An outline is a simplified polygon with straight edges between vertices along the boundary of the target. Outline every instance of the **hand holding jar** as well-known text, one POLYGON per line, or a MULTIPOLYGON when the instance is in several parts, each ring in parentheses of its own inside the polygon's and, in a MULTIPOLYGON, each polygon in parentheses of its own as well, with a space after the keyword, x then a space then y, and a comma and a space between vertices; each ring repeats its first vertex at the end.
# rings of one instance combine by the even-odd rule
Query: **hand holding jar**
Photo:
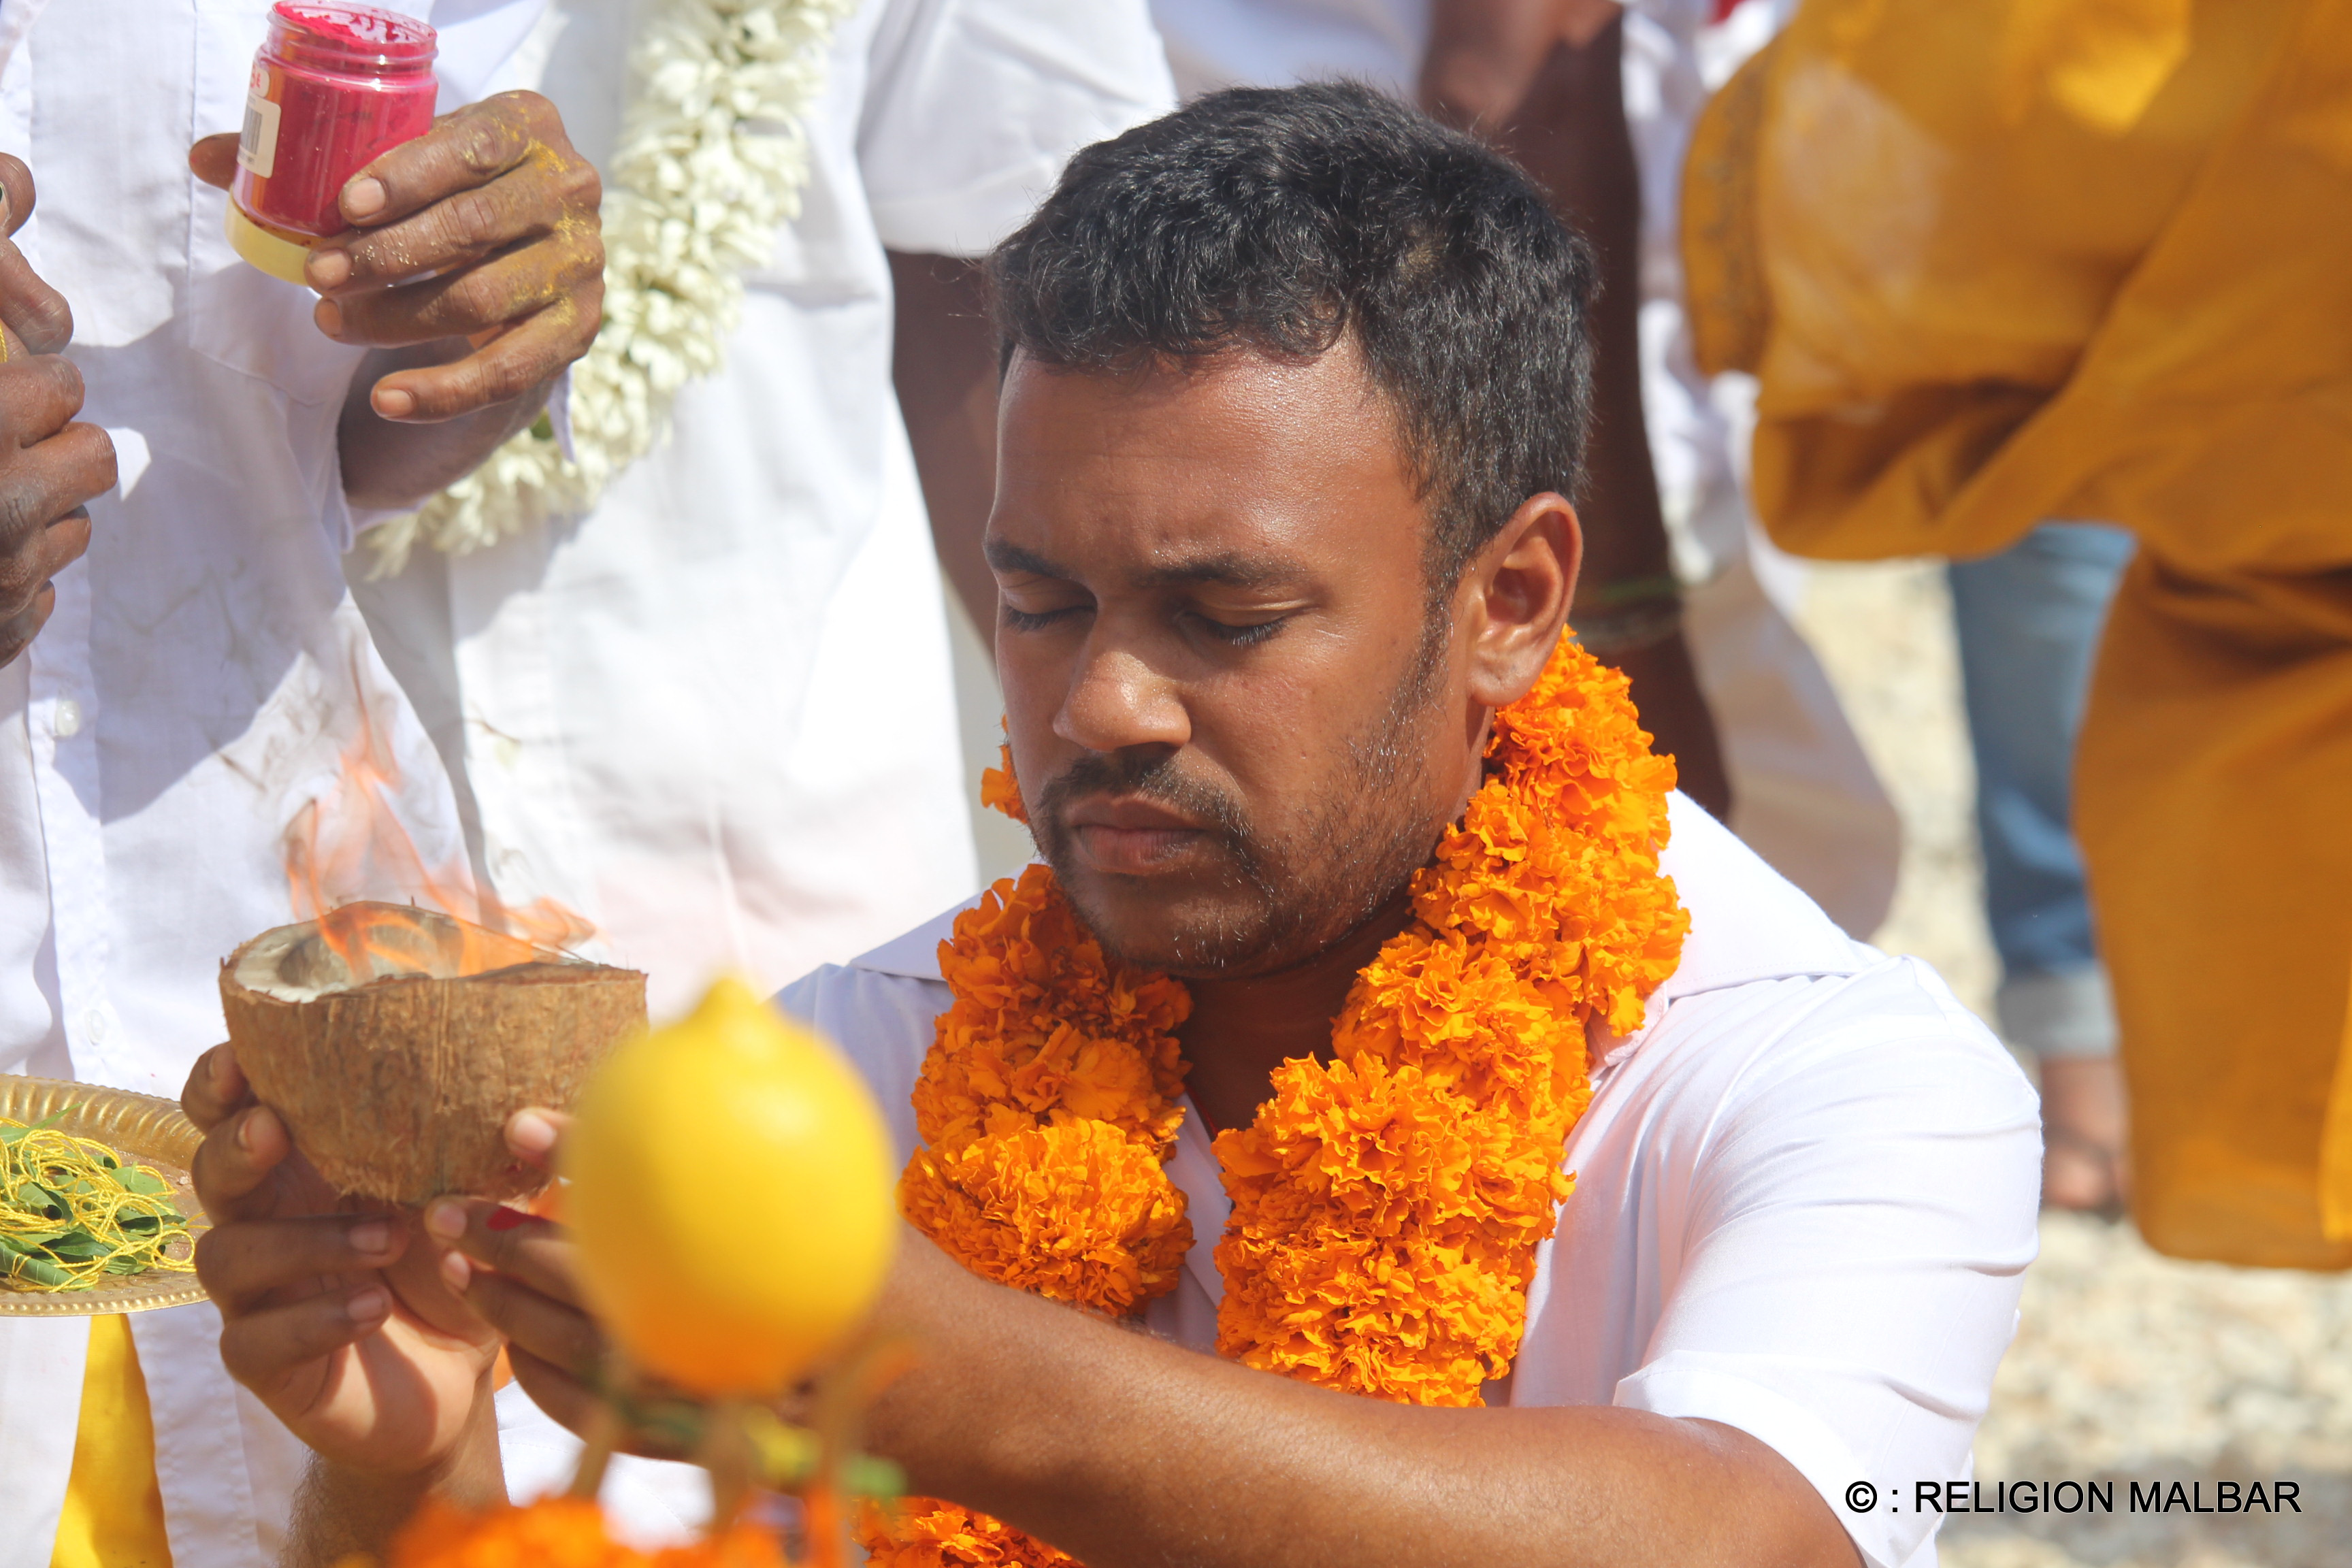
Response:
MULTIPOLYGON (((72 315, 65 299, 35 273, 11 237, 0 238, 0 667, 16 659, 49 617, 55 603, 54 577, 86 551, 91 533, 86 502, 115 486, 116 460, 111 442, 102 428, 74 420, 83 402, 83 384, 77 367, 60 355, 72 335, 72 315)), ((0 234, 12 237, 34 209, 34 182, 23 162, 0 153, 0 234)))
MULTIPOLYGON (((319 329, 340 342, 401 350, 463 340, 445 363, 410 364, 375 381, 369 405, 383 419, 405 423, 442 422, 510 402, 541 388, 586 351, 601 321, 604 258, 599 215, 602 185, 594 170, 572 147, 555 107, 537 92, 502 93, 436 119, 424 133, 376 156, 341 185, 335 213, 347 226, 310 246, 303 280, 323 296, 315 310, 319 329)), ((189 163, 200 178, 226 190, 236 174, 238 136, 207 136, 192 149, 189 163)))

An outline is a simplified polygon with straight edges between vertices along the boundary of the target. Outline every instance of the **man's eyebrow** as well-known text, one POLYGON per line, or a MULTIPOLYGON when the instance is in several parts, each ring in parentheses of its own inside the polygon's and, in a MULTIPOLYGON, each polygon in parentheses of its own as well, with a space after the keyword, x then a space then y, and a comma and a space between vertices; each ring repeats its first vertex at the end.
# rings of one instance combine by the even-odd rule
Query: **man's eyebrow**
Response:
POLYGON ((1247 589, 1257 589, 1296 583, 1307 574, 1297 563, 1284 557, 1228 552, 1219 552, 1158 565, 1138 575, 1138 586, 1148 588, 1212 584, 1247 589))
POLYGON ((999 539, 987 541, 982 552, 987 563, 996 572, 1026 574, 1048 579, 1075 580, 1076 573, 1033 550, 999 539))
MULTIPOLYGON (((1136 587, 1147 590, 1204 584, 1255 589, 1294 583, 1307 574, 1300 565, 1287 558, 1223 552, 1165 563, 1139 573, 1133 580, 1136 587)), ((983 552, 990 566, 1002 574, 1024 574, 1050 580, 1076 581, 1076 571, 1033 550, 1000 539, 988 542, 983 552)))

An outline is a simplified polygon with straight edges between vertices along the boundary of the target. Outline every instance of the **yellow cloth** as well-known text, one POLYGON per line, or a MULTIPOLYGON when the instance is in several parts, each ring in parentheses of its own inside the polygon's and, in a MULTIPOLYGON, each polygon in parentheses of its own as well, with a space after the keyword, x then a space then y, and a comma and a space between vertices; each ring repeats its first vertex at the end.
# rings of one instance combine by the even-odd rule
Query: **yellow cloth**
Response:
POLYGON ((149 1399, 127 1317, 116 1314, 93 1318, 73 1460, 63 1512, 52 1556, 52 1568, 171 1568, 172 1560, 155 1466, 154 1436, 149 1399))
POLYGON ((1992 552, 2049 518, 2107 519, 2136 530, 2143 550, 2122 586, 2095 675, 2078 760, 2076 816, 2121 1016, 2135 1120, 2136 1216, 2153 1245, 2174 1254, 2268 1265, 2352 1267, 2352 0, 1806 0, 1788 31, 1716 100, 1696 133, 1686 184, 1685 253, 1701 363, 1759 374, 1758 509, 1776 541, 1800 553, 1852 559, 1992 552))

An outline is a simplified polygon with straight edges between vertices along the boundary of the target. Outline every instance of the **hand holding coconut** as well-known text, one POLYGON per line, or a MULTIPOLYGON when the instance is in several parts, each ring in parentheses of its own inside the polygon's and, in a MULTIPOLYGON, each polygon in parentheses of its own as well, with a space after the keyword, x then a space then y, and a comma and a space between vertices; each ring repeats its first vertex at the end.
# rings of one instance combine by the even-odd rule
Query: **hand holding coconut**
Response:
MULTIPOLYGON (((873 1356, 856 1354, 818 1378, 814 1439, 780 1427, 773 1414, 810 1374, 857 1340, 889 1270, 902 1229, 892 1205, 893 1150, 870 1096, 839 1055, 733 983, 721 983, 689 1019, 618 1047, 588 1081, 576 1120, 534 1109, 507 1120, 502 1190, 525 1190, 543 1176, 560 1134, 574 1232, 480 1197, 438 1197, 406 1219, 336 1214, 334 1194, 297 1153, 275 1113, 254 1101, 228 1049, 214 1052, 189 1084, 187 1109, 210 1131, 194 1178, 217 1226, 201 1264, 230 1324, 222 1346, 228 1367, 321 1455, 298 1563, 378 1545, 420 1499, 496 1503, 501 1497, 487 1370, 503 1334, 518 1380, 542 1406, 592 1440, 574 1500, 593 1497, 605 1452, 628 1438, 615 1402, 683 1394, 702 1404, 692 1449, 713 1471, 719 1521, 730 1521, 758 1478, 807 1482, 812 1561, 825 1562, 840 1538, 833 1500, 873 1356)), ((516 1514, 493 1509, 469 1524, 438 1513, 430 1531, 498 1531, 516 1514)))
POLYGON ((522 1105, 569 1102, 593 1065, 614 1042, 644 1028, 643 975, 586 963, 433 910, 363 902, 254 939, 225 963, 220 982, 233 1043, 201 1058, 183 1095, 184 1110, 207 1135, 191 1171, 198 1195, 216 1224, 198 1251, 198 1275, 224 1312, 223 1363, 325 1461, 317 1486, 362 1497, 387 1529, 425 1491, 477 1501, 502 1497, 488 1380, 499 1339, 440 1273, 443 1252, 415 1228, 414 1206, 451 1189, 520 1197, 545 1185, 548 1173, 506 1148, 500 1125, 522 1105))
POLYGON ((488 1419, 488 1381, 499 1339, 438 1272, 439 1250, 422 1240, 410 1218, 394 1210, 355 1213, 295 1148, 280 1117, 256 1100, 230 1047, 223 1046, 200 1058, 183 1093, 182 1108, 206 1134, 190 1172, 198 1197, 215 1224, 197 1247, 198 1274, 225 1317, 221 1351, 226 1367, 325 1461, 328 1466, 416 1479, 412 1498, 426 1485, 471 1498, 501 1496, 494 1423, 488 1419))

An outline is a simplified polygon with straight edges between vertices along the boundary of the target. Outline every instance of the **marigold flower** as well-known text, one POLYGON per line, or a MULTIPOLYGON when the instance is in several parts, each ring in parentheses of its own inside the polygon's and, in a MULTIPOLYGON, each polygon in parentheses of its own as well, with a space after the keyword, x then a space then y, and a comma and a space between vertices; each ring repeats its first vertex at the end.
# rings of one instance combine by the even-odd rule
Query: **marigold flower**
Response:
POLYGON ((885 1568, 977 1568, 995 1564, 1024 1564, 1035 1568, 1075 1567, 1076 1560, 1037 1539, 982 1514, 936 1500, 918 1499, 904 1500, 895 1512, 868 1505, 862 1516, 856 1539, 869 1552, 868 1563, 885 1568))
POLYGON ((601 1510, 591 1500, 552 1496, 522 1507, 501 1503, 478 1511, 464 1510, 437 1499, 428 1500, 395 1540, 389 1555, 390 1568, 648 1568, 650 1559, 634 1549, 609 1540, 601 1510))
POLYGON ((982 807, 995 809, 1014 821, 1026 825, 1028 821, 1026 810, 1019 790, 1008 745, 1000 744, 1000 767, 982 771, 980 792, 982 807))

